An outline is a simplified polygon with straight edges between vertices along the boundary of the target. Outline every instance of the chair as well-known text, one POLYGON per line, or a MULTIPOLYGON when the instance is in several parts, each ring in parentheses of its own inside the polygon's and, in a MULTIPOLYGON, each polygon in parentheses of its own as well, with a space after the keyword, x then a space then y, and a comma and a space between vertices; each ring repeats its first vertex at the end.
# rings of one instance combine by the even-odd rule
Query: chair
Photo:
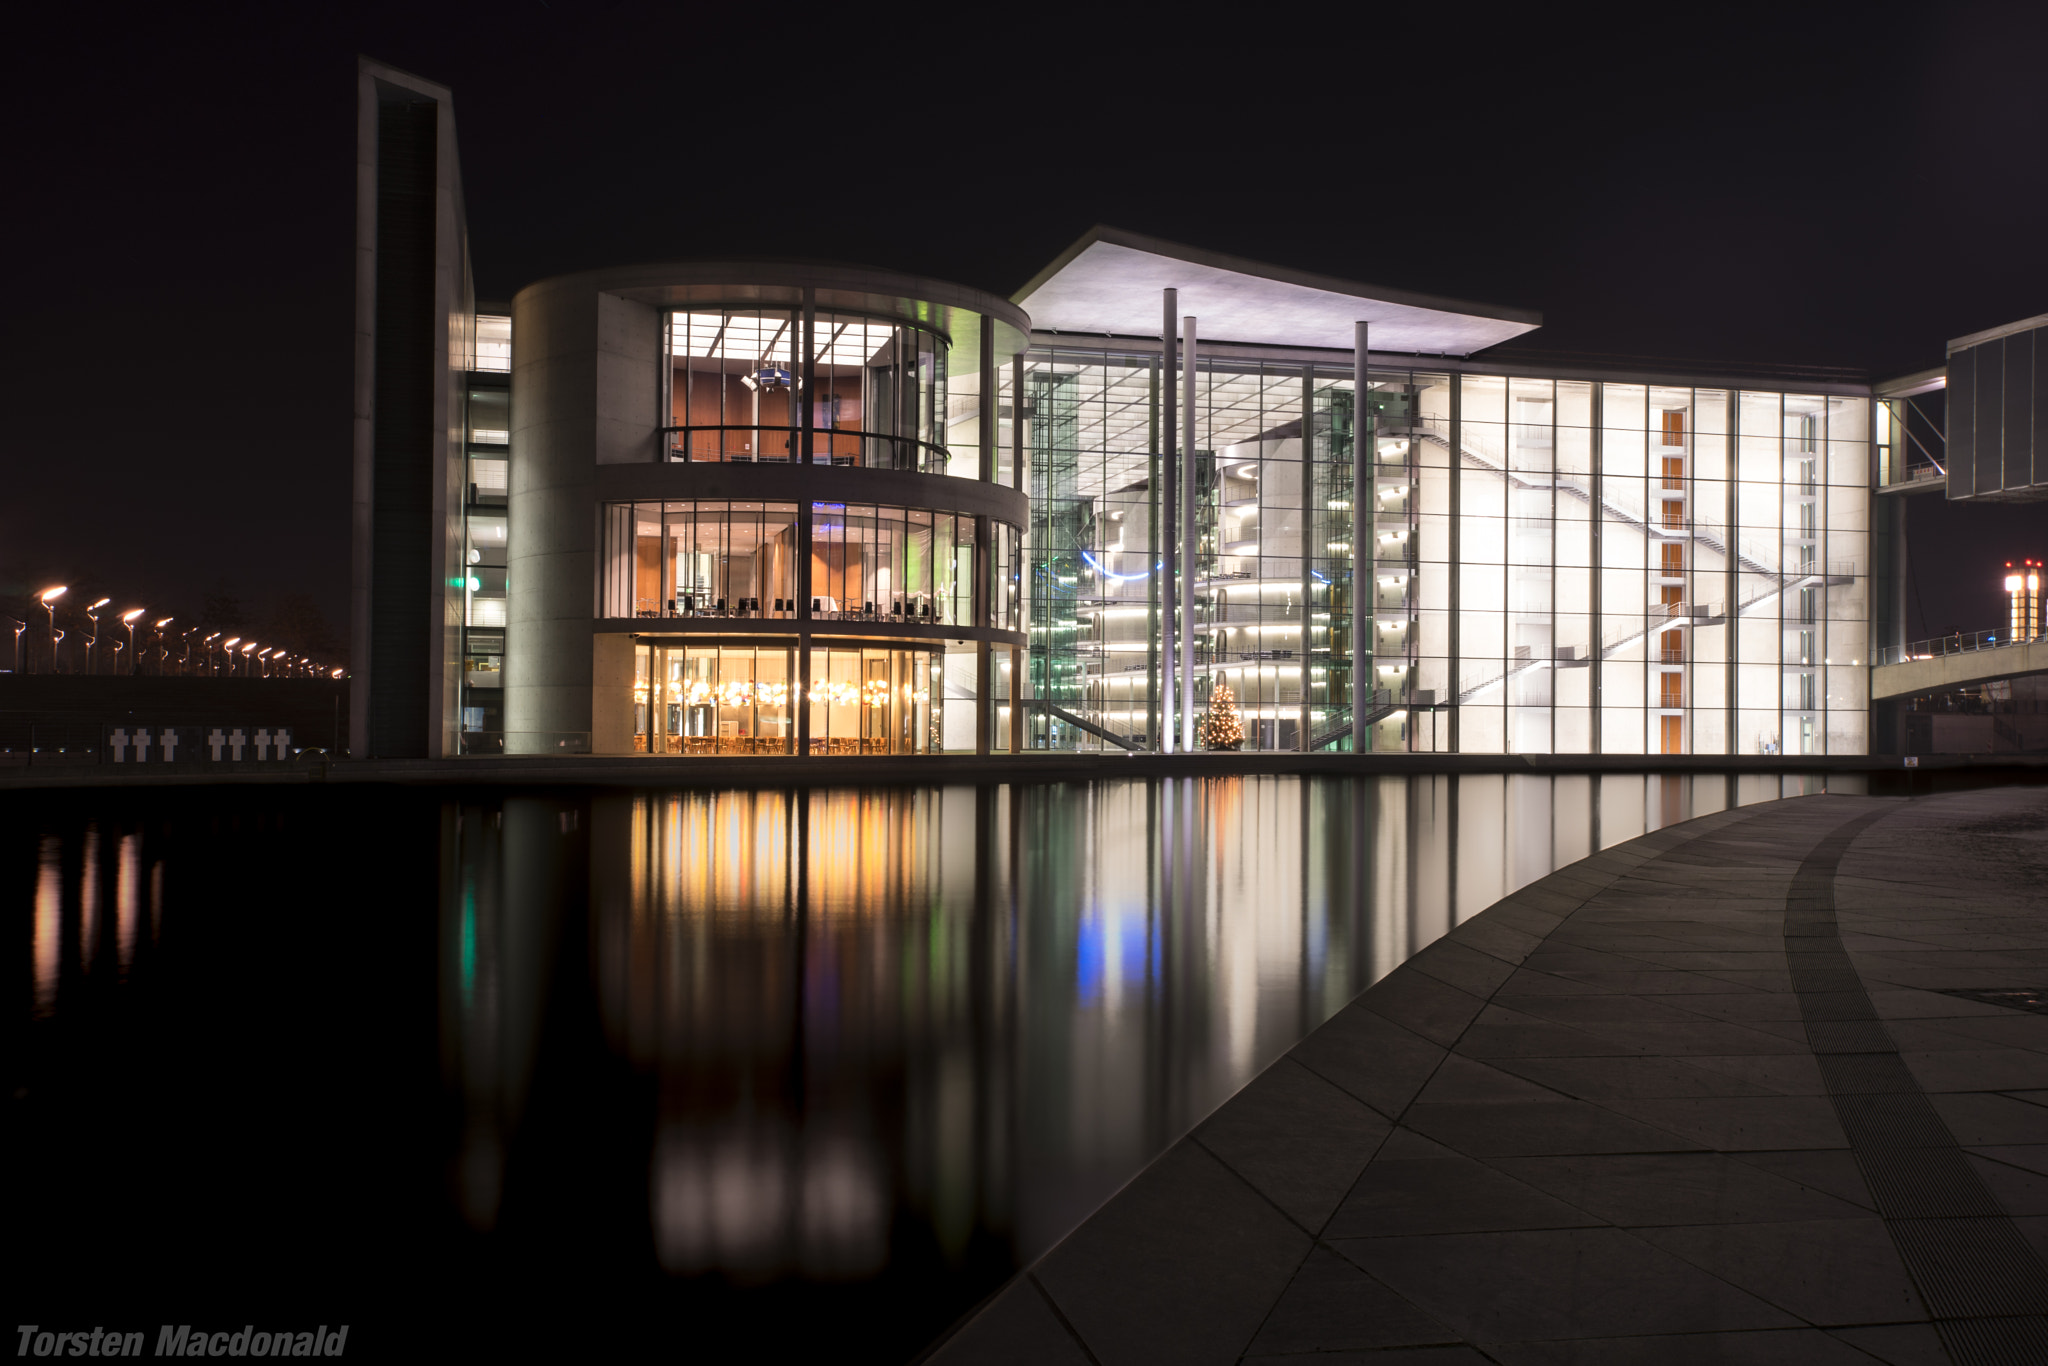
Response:
POLYGON ((867 617, 872 618, 875 614, 875 604, 871 601, 866 601, 863 605, 863 615, 867 617))
POLYGON ((727 615, 727 600, 721 597, 716 600, 715 610, 716 614, 722 616, 727 615))

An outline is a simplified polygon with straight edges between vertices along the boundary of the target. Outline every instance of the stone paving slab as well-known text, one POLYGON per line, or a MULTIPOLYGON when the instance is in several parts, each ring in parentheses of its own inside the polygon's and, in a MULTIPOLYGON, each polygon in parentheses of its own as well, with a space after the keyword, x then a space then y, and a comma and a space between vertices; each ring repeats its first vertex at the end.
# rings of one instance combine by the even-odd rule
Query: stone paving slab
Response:
POLYGON ((1418 954, 1300 1043, 934 1350, 936 1363, 1064 1362, 1562 1366, 1607 1363, 2016 1363, 2048 1360, 2048 1016, 1944 993, 2048 987, 2048 789, 2007 788, 1907 800, 1815 796, 1722 812, 1614 847, 1526 887, 1418 954))

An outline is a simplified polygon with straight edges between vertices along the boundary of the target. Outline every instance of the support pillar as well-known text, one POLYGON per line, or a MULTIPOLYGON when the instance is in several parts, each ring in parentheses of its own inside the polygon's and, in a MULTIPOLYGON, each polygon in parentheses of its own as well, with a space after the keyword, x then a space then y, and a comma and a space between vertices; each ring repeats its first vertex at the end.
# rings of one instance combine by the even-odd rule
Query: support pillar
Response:
MULTIPOLYGON (((992 625, 992 520, 986 515, 976 516, 976 537, 974 557, 973 620, 978 628, 992 625)), ((992 664, 990 644, 985 640, 975 642, 976 702, 976 755, 989 755, 993 731, 992 664)))
POLYGON ((1187 316, 1184 321, 1182 470, 1180 497, 1182 580, 1180 592, 1181 622, 1178 639, 1180 666, 1179 693, 1180 705, 1181 745, 1184 752, 1194 751, 1194 720, 1193 695, 1196 576, 1198 564, 1196 452, 1196 420, 1197 377, 1196 370, 1197 329, 1195 316, 1187 316))
POLYGON ((1301 553, 1298 658, 1300 685, 1297 749, 1311 753, 1313 745, 1312 669, 1313 609, 1313 553, 1316 504, 1315 494, 1313 433, 1314 419, 1314 367, 1304 366, 1301 379, 1301 412, 1299 545, 1301 553))
POLYGON ((1175 456, 1178 371, 1177 290, 1169 287, 1163 291, 1161 394, 1162 487, 1153 491, 1161 533, 1162 562, 1160 573, 1162 659, 1160 751, 1173 752, 1177 724, 1175 676, 1176 606, 1179 566, 1175 512, 1178 506, 1179 463, 1175 456))
POLYGON ((1354 396, 1353 441, 1352 553, 1353 573, 1351 724, 1353 753, 1368 753, 1371 747, 1367 718, 1375 698, 1376 592, 1376 531, 1374 517, 1376 502, 1369 369, 1369 325, 1361 320, 1354 325, 1354 396))

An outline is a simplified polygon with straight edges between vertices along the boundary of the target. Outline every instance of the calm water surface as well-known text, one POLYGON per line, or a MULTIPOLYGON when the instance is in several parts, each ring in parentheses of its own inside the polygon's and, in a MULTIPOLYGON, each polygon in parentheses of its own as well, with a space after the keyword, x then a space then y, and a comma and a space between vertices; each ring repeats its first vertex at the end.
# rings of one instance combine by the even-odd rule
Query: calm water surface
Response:
POLYGON ((10 1229, 23 1322, 133 1328, 351 1323, 352 1354, 506 1346, 717 1359, 737 1350, 899 1363, 915 1354, 1304 1034, 1444 930, 1553 869, 1667 823, 1823 786, 1819 778, 1470 777, 1355 779, 1264 778, 933 789, 602 793, 238 789, 17 795, 0 804, 0 902, 14 914, 15 1046, 9 1049, 10 1229))

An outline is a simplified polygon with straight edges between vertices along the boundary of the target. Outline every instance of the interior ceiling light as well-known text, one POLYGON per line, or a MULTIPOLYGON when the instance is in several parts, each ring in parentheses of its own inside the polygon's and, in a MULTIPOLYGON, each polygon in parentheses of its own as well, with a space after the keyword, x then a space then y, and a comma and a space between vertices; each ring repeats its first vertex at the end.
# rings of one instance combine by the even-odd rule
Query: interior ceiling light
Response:
MULTIPOLYGON (((671 354, 680 358, 757 360, 763 368, 775 367, 787 370, 796 360, 793 343, 801 331, 785 316, 731 316, 721 313, 678 313, 671 322, 671 354)), ((896 339, 894 324, 867 322, 840 322, 821 318, 817 324, 814 363, 826 366, 862 366, 874 364, 880 352, 896 339)))

